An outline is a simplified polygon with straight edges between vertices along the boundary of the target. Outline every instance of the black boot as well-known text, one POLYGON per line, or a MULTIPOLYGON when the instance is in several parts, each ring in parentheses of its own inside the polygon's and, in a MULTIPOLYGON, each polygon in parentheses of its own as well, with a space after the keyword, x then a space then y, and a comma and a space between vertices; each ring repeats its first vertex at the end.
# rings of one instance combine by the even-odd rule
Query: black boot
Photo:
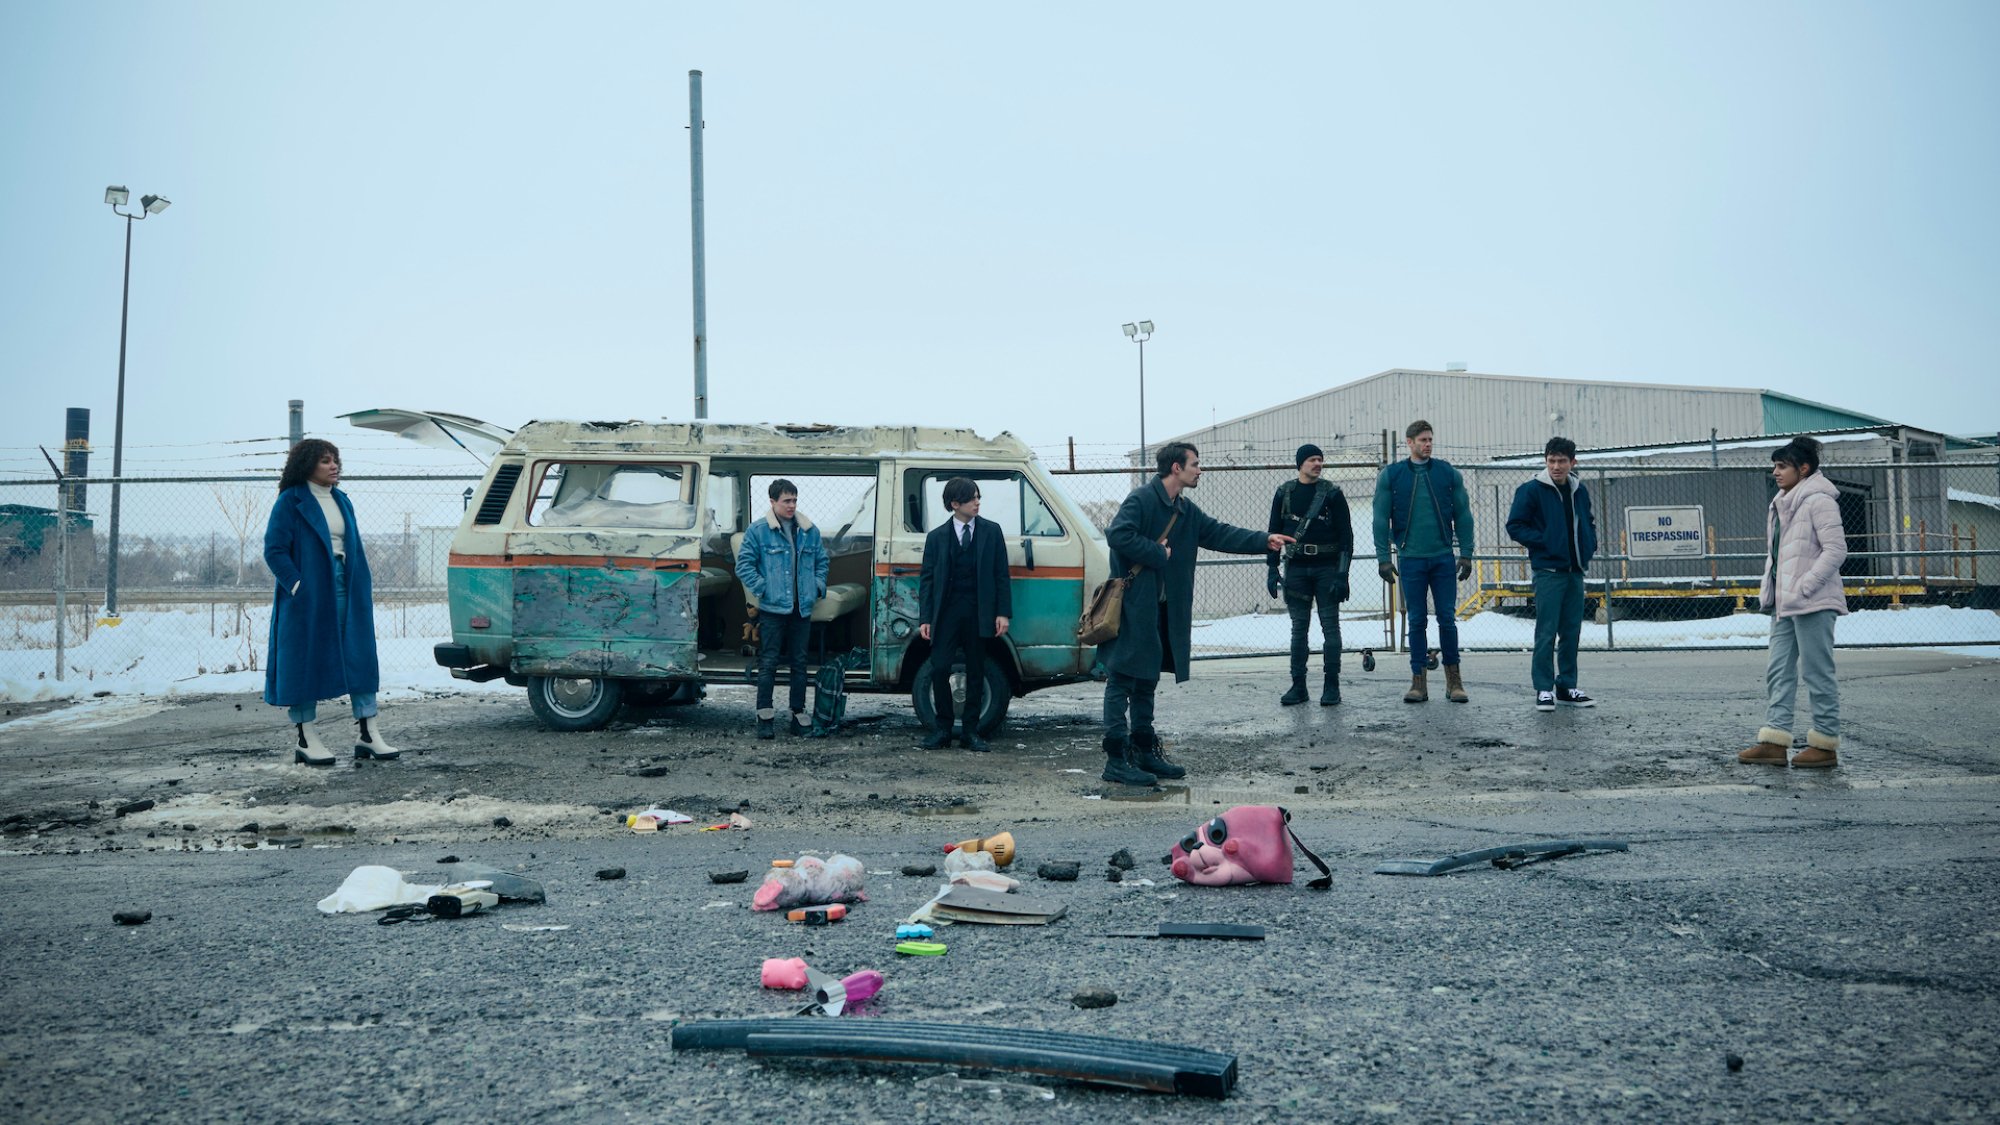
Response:
POLYGON ((1129 759, 1130 748, 1122 737, 1106 735, 1103 744, 1107 758, 1102 777, 1104 781, 1136 786, 1151 786, 1157 783, 1157 777, 1133 765, 1129 759))
POLYGON ((1309 699, 1304 675, 1293 676, 1290 689, 1282 696, 1280 701, 1282 706, 1289 706, 1301 704, 1309 699))
POLYGON ((949 727, 932 727, 928 734, 919 742, 920 749, 935 750, 944 747, 950 742, 952 736, 949 727))
POLYGON ((1341 703, 1341 695, 1337 671, 1327 670, 1323 682, 1322 693, 1319 701, 1321 706, 1334 706, 1341 703))
POLYGON ((756 736, 759 740, 770 740, 775 738, 775 722, 774 717, 768 717, 760 716, 757 721, 756 736))
POLYGON ((1151 732, 1134 732, 1130 740, 1129 760, 1139 768, 1161 779, 1177 780, 1186 777, 1186 769, 1164 758, 1157 735, 1151 732))
POLYGON ((988 742, 978 734, 971 723, 965 723, 961 725, 960 743, 966 750, 977 752, 984 752, 990 749, 988 742))

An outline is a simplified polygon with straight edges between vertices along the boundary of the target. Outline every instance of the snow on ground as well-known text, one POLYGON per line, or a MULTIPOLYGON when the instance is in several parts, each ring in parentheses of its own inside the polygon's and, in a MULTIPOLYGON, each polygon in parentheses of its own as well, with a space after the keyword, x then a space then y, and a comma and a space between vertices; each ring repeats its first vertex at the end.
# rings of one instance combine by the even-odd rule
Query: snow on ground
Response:
MULTIPOLYGON (((1835 629, 1838 643, 1853 645, 1934 644, 1948 641, 1975 647, 1951 649, 1969 655, 1989 656, 2000 652, 2000 615, 1988 610, 1925 606, 1899 610, 1862 610, 1842 618, 1835 629)), ((1764 648, 1768 643, 1770 619, 1760 614, 1734 614, 1726 617, 1684 621, 1617 620, 1609 629, 1586 618, 1579 643, 1586 649, 1606 649, 1609 632, 1620 647, 1729 648, 1764 648)), ((1289 617, 1270 613, 1197 623, 1192 634, 1196 653, 1230 650, 1286 649, 1290 641, 1289 617)), ((1459 623, 1460 644, 1471 649, 1532 649, 1534 620, 1487 610, 1459 623)), ((1379 619, 1344 619, 1343 639, 1349 649, 1380 636, 1379 619)), ((1316 619, 1309 632, 1314 647, 1321 643, 1316 619)))
MULTIPOLYGON (((117 628, 92 627, 87 641, 71 644, 66 654, 67 679, 55 680, 53 622, 20 622, 0 638, 0 700, 15 702, 84 699, 106 692, 126 699, 89 717, 70 714, 64 721, 110 722, 132 717, 133 697, 152 699, 180 694, 249 693, 262 691, 268 606, 251 611, 241 626, 212 621, 205 606, 135 611, 117 628)), ((1903 610, 1864 610, 1841 619, 1836 636, 1845 645, 1949 644, 1938 651, 2000 659, 2000 613, 1928 605, 1903 610)), ((384 700, 426 692, 511 693, 504 683, 475 684, 453 678, 433 661, 432 645, 443 638, 400 636, 399 610, 378 610, 378 649, 384 700)), ((1614 634, 1620 647, 1763 648, 1768 642, 1769 619, 1756 613, 1689 621, 1618 620, 1614 634)), ((1289 646, 1289 617, 1264 613, 1196 623, 1192 634, 1196 655, 1252 651, 1281 652, 1289 646)), ((1461 644, 1470 648, 1527 650, 1533 646, 1533 620, 1489 611, 1459 623, 1461 644)), ((1345 615, 1344 639, 1351 649, 1380 639, 1379 616, 1345 615)), ((1587 648, 1606 648, 1608 628, 1586 619, 1580 642, 1587 648)), ((1316 618, 1310 632, 1313 647, 1321 644, 1316 618)))
MULTIPOLYGON (((229 611, 214 619, 206 605, 135 610, 117 627, 92 626, 83 642, 72 618, 65 658, 65 679, 55 678, 54 622, 16 620, 0 638, 0 700, 20 702, 88 698, 102 692, 142 696, 255 692, 263 690, 269 606, 254 607, 239 623, 229 611)), ((385 701, 410 691, 507 691, 503 682, 484 685, 454 679, 433 661, 432 645, 448 637, 403 637, 401 609, 376 610, 381 689, 385 701)))

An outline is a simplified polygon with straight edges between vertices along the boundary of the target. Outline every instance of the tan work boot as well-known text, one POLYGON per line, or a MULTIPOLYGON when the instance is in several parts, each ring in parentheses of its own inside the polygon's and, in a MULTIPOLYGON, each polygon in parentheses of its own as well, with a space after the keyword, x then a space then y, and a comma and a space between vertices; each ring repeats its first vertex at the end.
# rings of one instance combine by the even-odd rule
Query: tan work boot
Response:
POLYGON ((1824 735, 1815 730, 1809 730, 1807 737, 1807 748, 1801 751, 1790 760, 1793 768, 1832 768, 1838 764, 1837 753, 1840 741, 1838 737, 1824 735))
POLYGON ((1427 673, 1421 671, 1414 674, 1411 686, 1402 699, 1406 703, 1419 703, 1428 702, 1427 673))
POLYGON ((1469 698, 1464 688, 1459 665, 1444 665, 1444 670, 1446 674, 1446 690, 1448 701, 1455 703, 1464 703, 1469 702, 1469 698))
POLYGON ((1742 764, 1762 764, 1782 767, 1786 765, 1792 736, 1787 732, 1763 726, 1758 732, 1758 742, 1737 754, 1737 761, 1742 764))

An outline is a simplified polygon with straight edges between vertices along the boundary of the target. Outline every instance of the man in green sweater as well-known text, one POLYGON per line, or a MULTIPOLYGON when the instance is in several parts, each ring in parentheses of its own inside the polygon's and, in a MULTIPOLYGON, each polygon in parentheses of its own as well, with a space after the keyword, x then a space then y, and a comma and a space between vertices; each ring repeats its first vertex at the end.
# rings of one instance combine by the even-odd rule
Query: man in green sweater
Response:
POLYGON ((1473 521, 1468 495, 1459 471, 1432 453, 1434 434, 1429 422, 1418 419, 1405 429, 1409 458, 1388 465, 1379 476, 1373 499, 1374 538, 1380 575, 1385 582, 1400 580, 1408 620, 1407 629, 1413 682, 1403 699, 1406 703, 1427 702, 1427 599, 1436 617, 1448 698, 1453 702, 1468 702, 1461 675, 1456 618, 1456 583, 1471 577, 1473 545, 1473 521), (1451 545, 1455 534, 1459 555, 1454 559, 1451 545), (1397 563, 1389 561, 1392 543, 1396 551, 1397 563))

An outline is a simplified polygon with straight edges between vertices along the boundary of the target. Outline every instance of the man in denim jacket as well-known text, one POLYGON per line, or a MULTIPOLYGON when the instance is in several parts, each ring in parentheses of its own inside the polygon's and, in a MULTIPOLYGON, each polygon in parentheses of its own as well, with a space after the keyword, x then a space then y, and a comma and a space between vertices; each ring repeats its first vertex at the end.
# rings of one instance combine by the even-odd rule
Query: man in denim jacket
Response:
POLYGON ((819 530, 798 508, 797 487, 789 480, 777 479, 769 486, 770 512, 747 530, 736 557, 736 575, 756 602, 760 624, 759 669, 756 698, 758 739, 775 737, 774 686, 777 665, 782 653, 789 668, 789 733, 800 734, 810 723, 801 723, 806 703, 807 679, 806 652, 811 613, 817 600, 826 593, 830 559, 822 544, 819 530))

